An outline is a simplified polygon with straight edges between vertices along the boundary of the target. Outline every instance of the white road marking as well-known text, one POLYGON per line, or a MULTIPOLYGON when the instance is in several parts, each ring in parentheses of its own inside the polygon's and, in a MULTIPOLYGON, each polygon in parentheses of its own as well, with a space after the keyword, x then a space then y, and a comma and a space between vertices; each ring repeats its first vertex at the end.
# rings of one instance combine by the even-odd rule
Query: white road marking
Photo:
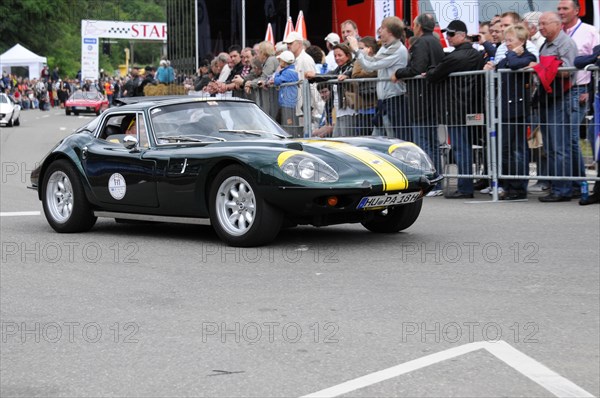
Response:
POLYGON ((27 211, 23 212, 0 212, 0 217, 6 217, 25 216, 37 216, 41 215, 41 211, 27 211))
POLYGON ((490 342, 483 341, 471 343, 436 353, 376 372, 303 396, 302 398, 323 397, 334 397, 354 391, 440 362, 478 350, 484 349, 542 387, 558 397, 594 397, 591 394, 532 358, 524 354, 504 341, 490 342))

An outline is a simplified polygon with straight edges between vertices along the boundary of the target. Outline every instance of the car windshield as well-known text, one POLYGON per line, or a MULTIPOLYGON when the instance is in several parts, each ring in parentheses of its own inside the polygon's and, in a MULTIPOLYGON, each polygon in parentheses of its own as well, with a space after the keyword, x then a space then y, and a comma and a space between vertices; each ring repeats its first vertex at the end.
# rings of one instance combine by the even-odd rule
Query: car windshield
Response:
POLYGON ((268 139, 279 139, 288 137, 287 133, 258 107, 254 103, 238 101, 195 101, 182 104, 165 105, 154 108, 150 112, 154 132, 159 143, 170 143, 174 141, 201 142, 214 142, 263 138, 268 139))
POLYGON ((91 100, 97 100, 99 97, 99 93, 96 91, 91 91, 87 92, 81 91, 77 91, 71 96, 71 100, 84 100, 82 99, 91 100))
POLYGON ((7 103, 9 102, 7 97, 3 95, 0 95, 0 103, 7 103))

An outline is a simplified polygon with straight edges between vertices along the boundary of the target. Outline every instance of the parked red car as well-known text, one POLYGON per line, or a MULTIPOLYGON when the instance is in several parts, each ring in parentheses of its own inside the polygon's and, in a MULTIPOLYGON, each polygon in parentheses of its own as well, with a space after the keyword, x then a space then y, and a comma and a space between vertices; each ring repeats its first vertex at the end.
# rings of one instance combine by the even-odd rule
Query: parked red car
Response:
POLYGON ((98 115, 109 107, 109 102, 101 93, 94 91, 84 91, 78 90, 69 97, 65 104, 65 111, 66 115, 70 115, 72 113, 76 115, 83 112, 94 113, 98 115))

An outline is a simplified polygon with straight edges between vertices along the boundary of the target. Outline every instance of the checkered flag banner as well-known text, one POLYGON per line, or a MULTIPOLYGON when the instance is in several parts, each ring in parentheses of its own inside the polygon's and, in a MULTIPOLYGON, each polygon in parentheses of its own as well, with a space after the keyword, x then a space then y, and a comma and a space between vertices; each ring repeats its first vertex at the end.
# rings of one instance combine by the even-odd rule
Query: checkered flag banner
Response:
POLYGON ((107 33, 110 35, 112 34, 121 35, 121 34, 128 35, 131 30, 129 27, 111 27, 108 31, 107 33))
POLYGON ((112 21, 82 20, 82 37, 89 37, 107 38, 130 39, 153 40, 167 41, 167 27, 166 23, 152 22, 132 22, 112 21))

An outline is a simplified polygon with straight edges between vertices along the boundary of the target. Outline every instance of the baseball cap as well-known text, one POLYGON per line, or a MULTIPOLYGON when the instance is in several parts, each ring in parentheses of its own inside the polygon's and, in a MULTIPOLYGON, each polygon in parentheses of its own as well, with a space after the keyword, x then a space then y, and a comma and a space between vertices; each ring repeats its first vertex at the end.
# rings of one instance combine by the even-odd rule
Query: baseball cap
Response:
POLYGON ((295 62, 295 58, 294 54, 290 51, 286 50, 287 51, 283 51, 279 56, 278 54, 277 59, 279 59, 289 64, 291 64, 295 62))
POLYGON ((442 29, 442 32, 448 32, 446 31, 455 32, 462 32, 467 33, 467 27, 465 23, 459 20, 454 20, 449 23, 449 24, 446 29, 442 29))
POLYGON ((300 33, 293 31, 294 32, 290 32, 287 36, 283 41, 283 42, 287 44, 292 43, 295 41, 299 41, 299 40, 303 41, 304 39, 300 33))
POLYGON ((325 41, 331 43, 329 44, 335 45, 340 43, 340 37, 338 34, 331 32, 333 33, 329 33, 325 38, 325 41))

